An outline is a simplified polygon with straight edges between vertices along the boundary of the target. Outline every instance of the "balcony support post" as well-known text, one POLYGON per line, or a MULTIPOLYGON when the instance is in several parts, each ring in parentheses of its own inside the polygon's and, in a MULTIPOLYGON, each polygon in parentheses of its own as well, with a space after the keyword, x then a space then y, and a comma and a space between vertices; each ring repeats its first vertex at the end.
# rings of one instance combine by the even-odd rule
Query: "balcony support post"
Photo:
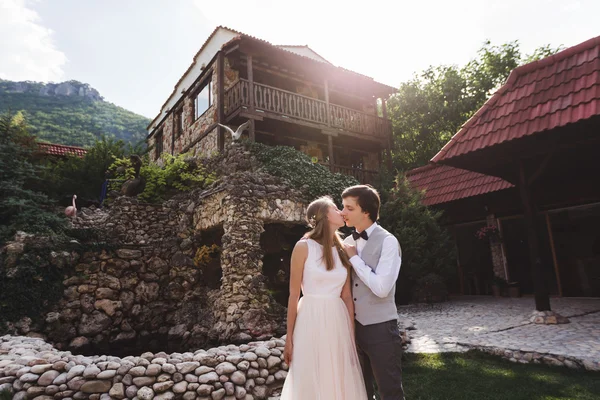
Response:
POLYGON ((333 171, 334 165, 335 163, 333 149, 333 139, 331 135, 328 135, 328 143, 329 163, 329 168, 332 173, 333 171))
MULTIPOLYGON (((254 115, 255 108, 255 104, 254 100, 255 96, 254 88, 253 69, 253 62, 251 53, 246 55, 247 65, 247 72, 249 87, 249 112, 254 115)), ((255 142, 255 120, 251 119, 249 130, 249 137, 250 141, 255 142)))
POLYGON ((331 126, 330 115, 329 96, 329 92, 328 81, 326 78, 324 81, 324 90, 326 106, 326 116, 327 126, 331 126))
MULTIPOLYGON (((387 167, 390 172, 392 171, 392 156, 391 152, 393 141, 393 136, 392 129, 388 132, 387 145, 387 167)), ((389 123, 388 122, 387 106, 386 103, 387 99, 384 97, 381 98, 382 104, 382 116, 385 124, 389 123)))

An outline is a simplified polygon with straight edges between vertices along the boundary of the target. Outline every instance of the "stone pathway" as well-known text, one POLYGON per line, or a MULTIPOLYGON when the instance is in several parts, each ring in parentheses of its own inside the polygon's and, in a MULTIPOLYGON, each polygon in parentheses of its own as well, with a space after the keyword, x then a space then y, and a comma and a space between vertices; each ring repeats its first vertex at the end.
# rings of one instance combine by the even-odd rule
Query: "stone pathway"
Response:
POLYGON ((407 351, 417 353, 433 353, 451 351, 464 351, 474 348, 485 348, 535 354, 561 357, 575 360, 589 369, 600 368, 600 298, 551 298, 551 306, 553 310, 569 318, 572 323, 559 325, 534 325, 528 320, 534 309, 534 298, 494 298, 486 296, 466 296, 459 299, 440 304, 430 305, 419 304, 399 307, 400 324, 408 328, 411 341, 407 351))

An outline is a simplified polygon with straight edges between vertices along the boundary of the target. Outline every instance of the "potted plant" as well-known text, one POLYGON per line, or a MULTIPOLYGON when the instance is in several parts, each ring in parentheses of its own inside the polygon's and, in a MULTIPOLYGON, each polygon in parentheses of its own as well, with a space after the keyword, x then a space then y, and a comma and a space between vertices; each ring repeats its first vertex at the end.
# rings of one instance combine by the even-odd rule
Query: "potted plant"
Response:
POLYGON ((509 283, 508 284, 508 291, 509 297, 521 297, 520 290, 518 282, 511 282, 509 283))
POLYGON ((497 276, 493 276, 492 286, 492 290, 494 297, 501 297, 503 291, 507 286, 508 285, 505 279, 501 277, 497 276))
POLYGON ((499 231, 497 225, 486 225, 479 229, 474 235, 480 240, 490 240, 494 243, 500 242, 501 240, 499 231))

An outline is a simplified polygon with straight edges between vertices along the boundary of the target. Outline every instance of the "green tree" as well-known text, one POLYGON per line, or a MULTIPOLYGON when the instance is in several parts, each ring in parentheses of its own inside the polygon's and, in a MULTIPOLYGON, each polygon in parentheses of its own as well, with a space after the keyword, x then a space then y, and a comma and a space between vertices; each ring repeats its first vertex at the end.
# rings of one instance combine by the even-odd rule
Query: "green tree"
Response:
POLYGON ((0 243, 4 242, 15 234, 19 229, 29 233, 54 234, 62 232, 65 226, 65 218, 51 211, 51 203, 47 196, 33 188, 39 183, 39 169, 31 161, 31 156, 35 146, 35 138, 29 134, 25 120, 22 114, 3 114, 0 118, 0 243))
POLYGON ((102 185, 106 178, 106 173, 115 160, 131 154, 139 154, 144 150, 126 143, 122 140, 102 136, 100 139, 96 140, 93 146, 88 149, 86 155, 82 158, 72 156, 65 159, 47 161, 40 189, 54 199, 69 197, 76 193, 81 200, 92 201, 99 201, 102 185))
POLYGON ((443 282, 448 280, 454 274, 456 262, 454 243, 450 235, 440 223, 441 212, 424 206, 421 201, 421 193, 412 189, 406 179, 401 175, 397 178, 395 187, 390 194, 390 199, 381 207, 381 225, 396 236, 403 250, 402 259, 402 266, 397 288, 397 300, 402 303, 410 301, 410 295, 422 289, 422 284, 426 281, 435 280, 445 286, 443 282))
POLYGON ((563 47, 553 48, 549 45, 538 48, 530 55, 522 56, 518 40, 498 46, 492 45, 490 41, 486 41, 475 58, 462 68, 447 65, 433 66, 417 75, 411 80, 401 84, 397 94, 391 97, 388 103, 389 115, 393 124, 394 143, 393 156, 395 168, 400 171, 406 171, 426 164, 460 128, 506 80, 513 69, 520 65, 554 54, 563 47))

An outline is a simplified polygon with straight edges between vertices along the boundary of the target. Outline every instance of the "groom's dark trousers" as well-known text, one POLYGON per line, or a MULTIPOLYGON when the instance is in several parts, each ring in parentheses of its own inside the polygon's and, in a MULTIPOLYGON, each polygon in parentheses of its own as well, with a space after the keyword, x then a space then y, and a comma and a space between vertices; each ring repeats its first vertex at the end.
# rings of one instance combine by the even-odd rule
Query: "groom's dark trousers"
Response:
POLYGON ((405 400, 402 384, 401 362, 402 350, 402 342, 399 333, 398 322, 394 320, 385 322, 369 325, 363 325, 355 320, 357 347, 369 400, 373 399, 374 394, 373 381, 377 383, 379 393, 381 400, 405 400))

